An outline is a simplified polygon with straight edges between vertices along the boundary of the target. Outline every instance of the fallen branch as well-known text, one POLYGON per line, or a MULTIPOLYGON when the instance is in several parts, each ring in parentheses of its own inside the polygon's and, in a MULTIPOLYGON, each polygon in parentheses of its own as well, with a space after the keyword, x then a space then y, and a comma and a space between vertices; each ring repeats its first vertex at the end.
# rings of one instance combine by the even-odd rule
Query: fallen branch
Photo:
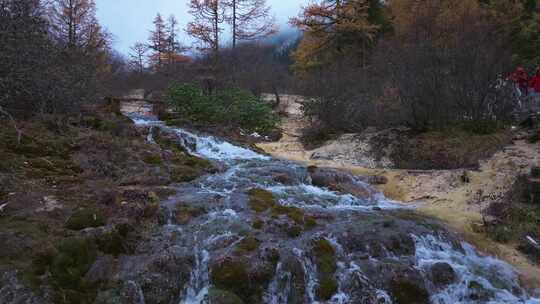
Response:
POLYGON ((21 139, 22 135, 22 131, 19 129, 15 120, 9 113, 0 106, 0 114, 4 114, 3 115, 8 117, 8 119, 12 122, 13 126, 17 133, 17 144, 20 144, 21 139))

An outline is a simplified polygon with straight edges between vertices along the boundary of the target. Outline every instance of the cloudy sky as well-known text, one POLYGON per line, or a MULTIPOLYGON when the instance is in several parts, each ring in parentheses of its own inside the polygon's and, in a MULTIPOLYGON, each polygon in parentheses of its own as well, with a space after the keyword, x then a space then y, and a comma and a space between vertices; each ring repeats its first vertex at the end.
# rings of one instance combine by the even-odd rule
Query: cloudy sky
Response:
MULTIPOLYGON (((144 41, 148 38, 148 33, 152 26, 152 20, 158 12, 167 17, 172 14, 176 16, 182 28, 181 34, 185 44, 189 44, 190 40, 185 34, 183 30, 185 26, 191 19, 188 13, 188 4, 189 0, 96 0, 98 19, 114 36, 114 47, 118 50, 125 54, 129 53, 129 49, 135 42, 144 41)), ((272 7, 272 13, 276 18, 282 30, 288 28, 287 23, 289 18, 298 14, 300 7, 308 3, 310 0, 267 0, 268 4, 272 7)))

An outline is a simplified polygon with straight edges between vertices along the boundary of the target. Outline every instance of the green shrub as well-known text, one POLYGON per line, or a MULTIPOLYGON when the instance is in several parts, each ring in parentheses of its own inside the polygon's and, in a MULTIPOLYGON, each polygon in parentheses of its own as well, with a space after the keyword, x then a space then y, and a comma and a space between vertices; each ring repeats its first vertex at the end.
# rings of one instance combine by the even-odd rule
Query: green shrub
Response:
POLYGON ((270 105, 262 101, 258 98, 247 91, 235 88, 231 88, 220 90, 212 94, 204 94, 202 89, 194 84, 176 83, 171 86, 167 91, 166 98, 170 106, 177 112, 185 118, 191 121, 211 125, 237 125, 250 131, 265 132, 269 131, 275 128, 277 123, 277 118, 272 112, 270 105))

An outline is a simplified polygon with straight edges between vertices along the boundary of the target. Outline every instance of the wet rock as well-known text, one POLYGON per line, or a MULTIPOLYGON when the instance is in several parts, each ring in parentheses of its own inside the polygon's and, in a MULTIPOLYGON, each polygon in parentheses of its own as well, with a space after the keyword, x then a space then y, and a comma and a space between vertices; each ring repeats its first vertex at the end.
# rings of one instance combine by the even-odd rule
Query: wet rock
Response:
MULTIPOLYGON (((14 271, 5 271, 2 269, 2 275, 0 275, 0 303, 11 304, 49 304, 53 302, 45 299, 48 297, 41 297, 35 294, 32 290, 25 286, 20 282, 18 278, 19 274, 14 271)), ((43 293, 46 290, 42 290, 43 293)))
POLYGON ((97 259, 85 275, 85 279, 89 284, 105 283, 109 281, 112 277, 114 273, 115 263, 114 258, 110 255, 104 255, 106 256, 101 256, 97 258, 97 259))
POLYGON ((418 272, 411 269, 409 271, 397 273, 391 281, 389 290, 395 302, 401 304, 430 304, 429 295, 422 277, 418 272))
POLYGON ((284 257, 282 261, 284 270, 291 273, 291 289, 289 292, 288 299, 287 303, 294 304, 304 304, 305 302, 304 298, 306 285, 304 268, 298 259, 293 256, 289 255, 284 257))
POLYGON ((330 169, 324 169, 312 167, 308 170, 309 171, 313 186, 327 188, 333 191, 349 194, 364 199, 369 199, 371 195, 371 191, 362 183, 356 178, 350 174, 330 169))
MULTIPOLYGON (((120 256, 118 263, 118 271, 117 276, 119 281, 125 284, 135 285, 140 287, 140 293, 137 288, 133 288, 132 295, 144 294, 144 304, 172 303, 177 300, 181 295, 183 291, 183 287, 189 279, 193 262, 192 253, 185 248, 175 246, 159 249, 159 247, 147 249, 154 253, 149 254, 126 256, 120 256)), ((125 302, 128 303, 138 303, 136 302, 125 302)))
POLYGON ((430 270, 431 274, 431 279, 434 285, 438 288, 443 288, 455 282, 456 278, 456 274, 453 268, 447 263, 439 262, 432 265, 430 270))
POLYGON ((145 296, 142 289, 140 285, 133 281, 127 281, 124 285, 121 295, 122 295, 122 303, 144 304, 148 303, 145 300, 145 296))
POLYGON ((273 177, 273 180, 279 183, 286 185, 290 185, 294 184, 294 177, 293 179, 290 175, 283 173, 282 174, 278 174, 273 177))
POLYGON ((470 281, 468 285, 467 295, 468 299, 469 299, 473 301, 477 301, 483 303, 487 302, 493 297, 493 293, 490 291, 484 288, 479 282, 475 281, 470 281))

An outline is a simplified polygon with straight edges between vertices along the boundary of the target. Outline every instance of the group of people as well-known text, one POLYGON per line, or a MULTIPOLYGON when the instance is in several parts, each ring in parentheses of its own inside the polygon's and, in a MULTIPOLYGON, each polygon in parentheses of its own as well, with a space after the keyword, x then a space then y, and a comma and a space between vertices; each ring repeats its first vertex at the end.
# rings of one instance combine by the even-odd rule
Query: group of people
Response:
POLYGON ((527 97, 531 96, 535 99, 540 99, 540 67, 536 69, 534 74, 531 78, 526 70, 526 69, 520 66, 510 75, 509 79, 515 83, 518 93, 519 97, 527 97))

